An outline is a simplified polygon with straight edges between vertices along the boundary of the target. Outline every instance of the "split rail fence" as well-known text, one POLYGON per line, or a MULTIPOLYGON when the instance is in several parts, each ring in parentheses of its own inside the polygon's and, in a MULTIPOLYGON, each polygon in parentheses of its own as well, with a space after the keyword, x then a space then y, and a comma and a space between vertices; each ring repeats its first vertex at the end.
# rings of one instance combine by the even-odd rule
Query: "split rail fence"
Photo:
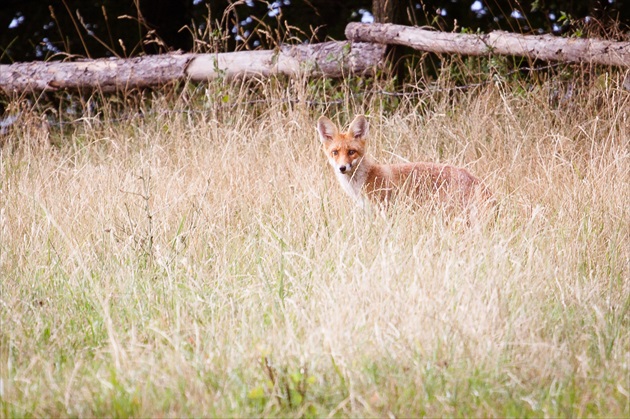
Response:
POLYGON ((267 77, 273 75, 342 77, 346 75, 371 73, 384 65, 386 45, 403 45, 422 51, 442 54, 522 56, 534 60, 587 63, 623 67, 630 67, 630 42, 618 42, 595 39, 563 38, 550 35, 523 35, 499 31, 483 34, 448 33, 401 25, 349 23, 345 32, 348 41, 337 41, 315 44, 280 47, 276 49, 209 54, 170 54, 146 56, 126 59, 115 58, 62 62, 35 62, 0 65, 0 92, 10 95, 32 92, 83 89, 92 89, 106 92, 161 85, 181 81, 201 81, 219 78, 267 77))

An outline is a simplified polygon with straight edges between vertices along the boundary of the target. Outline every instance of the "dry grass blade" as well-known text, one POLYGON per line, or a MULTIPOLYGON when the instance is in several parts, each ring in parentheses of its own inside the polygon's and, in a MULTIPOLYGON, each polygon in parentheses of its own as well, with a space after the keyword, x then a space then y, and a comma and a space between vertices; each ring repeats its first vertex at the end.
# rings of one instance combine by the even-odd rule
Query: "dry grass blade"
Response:
POLYGON ((396 98, 397 108, 370 94, 354 100, 349 85, 325 89, 319 82, 286 84, 278 80, 229 86, 220 82, 177 99, 156 97, 143 117, 81 124, 62 130, 44 130, 37 118, 24 120, 8 134, 0 156, 0 416, 508 416, 628 416, 630 335, 630 135, 629 94, 612 82, 584 86, 569 100, 555 108, 546 100, 554 86, 546 83, 529 92, 508 84, 489 85, 472 91, 396 98), (496 224, 477 230, 450 223, 438 212, 397 208, 386 216, 356 210, 335 182, 316 137, 315 122, 323 110, 305 107, 304 98, 314 91, 329 99, 340 92, 350 106, 342 109, 331 105, 325 113, 345 122, 358 112, 371 115, 371 151, 380 162, 397 162, 397 156, 467 166, 493 189, 499 203, 496 224))

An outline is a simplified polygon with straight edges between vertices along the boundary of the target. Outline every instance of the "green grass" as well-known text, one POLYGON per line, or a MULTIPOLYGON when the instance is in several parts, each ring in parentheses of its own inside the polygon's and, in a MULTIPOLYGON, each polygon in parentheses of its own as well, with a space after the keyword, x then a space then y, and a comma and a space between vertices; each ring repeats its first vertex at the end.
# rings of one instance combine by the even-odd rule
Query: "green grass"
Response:
POLYGON ((399 205, 384 214, 356 209, 341 190, 322 155, 314 123, 323 110, 283 101, 303 97, 316 86, 275 82, 263 93, 267 103, 247 103, 257 85, 209 85, 207 92, 159 96, 143 103, 145 118, 75 124, 63 130, 42 128, 37 115, 27 113, 0 148, 0 415, 4 417, 43 416, 253 416, 304 417, 427 416, 628 416, 630 332, 630 150, 627 109, 630 95, 616 85, 583 85, 564 107, 549 105, 550 84, 527 90, 515 85, 488 86, 473 91, 398 98, 395 108, 375 95, 351 96, 352 86, 341 87, 348 105, 331 105, 325 114, 345 124, 358 112, 370 115, 372 152, 381 162, 396 162, 398 157, 461 164, 486 181, 499 201, 494 224, 467 227, 438 212, 422 209, 412 212, 399 205), (229 94, 228 104, 211 98, 229 94))

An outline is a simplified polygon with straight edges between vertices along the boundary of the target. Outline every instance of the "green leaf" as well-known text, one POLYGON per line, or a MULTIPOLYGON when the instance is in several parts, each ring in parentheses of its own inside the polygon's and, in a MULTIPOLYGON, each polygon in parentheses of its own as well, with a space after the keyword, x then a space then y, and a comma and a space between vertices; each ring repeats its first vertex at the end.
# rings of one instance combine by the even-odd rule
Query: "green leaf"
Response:
POLYGON ((263 399, 265 397, 264 392, 264 388, 261 386, 257 386, 249 391, 247 395, 248 399, 252 399, 257 400, 263 399))
POLYGON ((295 372, 290 374, 290 377, 293 383, 297 384, 302 381, 303 377, 303 375, 302 374, 298 372, 295 372))
POLYGON ((302 395, 298 392, 294 390, 292 390, 290 391, 291 395, 291 399, 294 406, 298 406, 302 404, 303 400, 303 399, 302 395))

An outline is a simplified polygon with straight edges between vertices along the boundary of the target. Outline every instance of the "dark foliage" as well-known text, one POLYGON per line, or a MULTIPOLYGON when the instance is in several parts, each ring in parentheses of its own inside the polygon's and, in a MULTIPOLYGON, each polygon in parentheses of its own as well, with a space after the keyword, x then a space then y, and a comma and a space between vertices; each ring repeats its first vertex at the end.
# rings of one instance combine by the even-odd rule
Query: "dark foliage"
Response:
MULTIPOLYGON (((342 39, 345 26, 349 21, 370 20, 373 0, 275 0, 271 1, 251 0, 187 0, 3 0, 0 9, 0 63, 7 63, 76 55, 85 57, 126 56, 175 50, 189 51, 194 47, 192 31, 186 28, 208 29, 208 25, 230 35, 220 43, 223 49, 268 47, 277 41, 309 41, 329 38, 342 39)), ((399 23, 431 26, 445 31, 464 30, 486 32, 497 29, 528 33, 582 34, 609 37, 618 36, 630 22, 630 6, 621 0, 542 0, 530 1, 506 0, 400 0, 398 6, 399 23)))

